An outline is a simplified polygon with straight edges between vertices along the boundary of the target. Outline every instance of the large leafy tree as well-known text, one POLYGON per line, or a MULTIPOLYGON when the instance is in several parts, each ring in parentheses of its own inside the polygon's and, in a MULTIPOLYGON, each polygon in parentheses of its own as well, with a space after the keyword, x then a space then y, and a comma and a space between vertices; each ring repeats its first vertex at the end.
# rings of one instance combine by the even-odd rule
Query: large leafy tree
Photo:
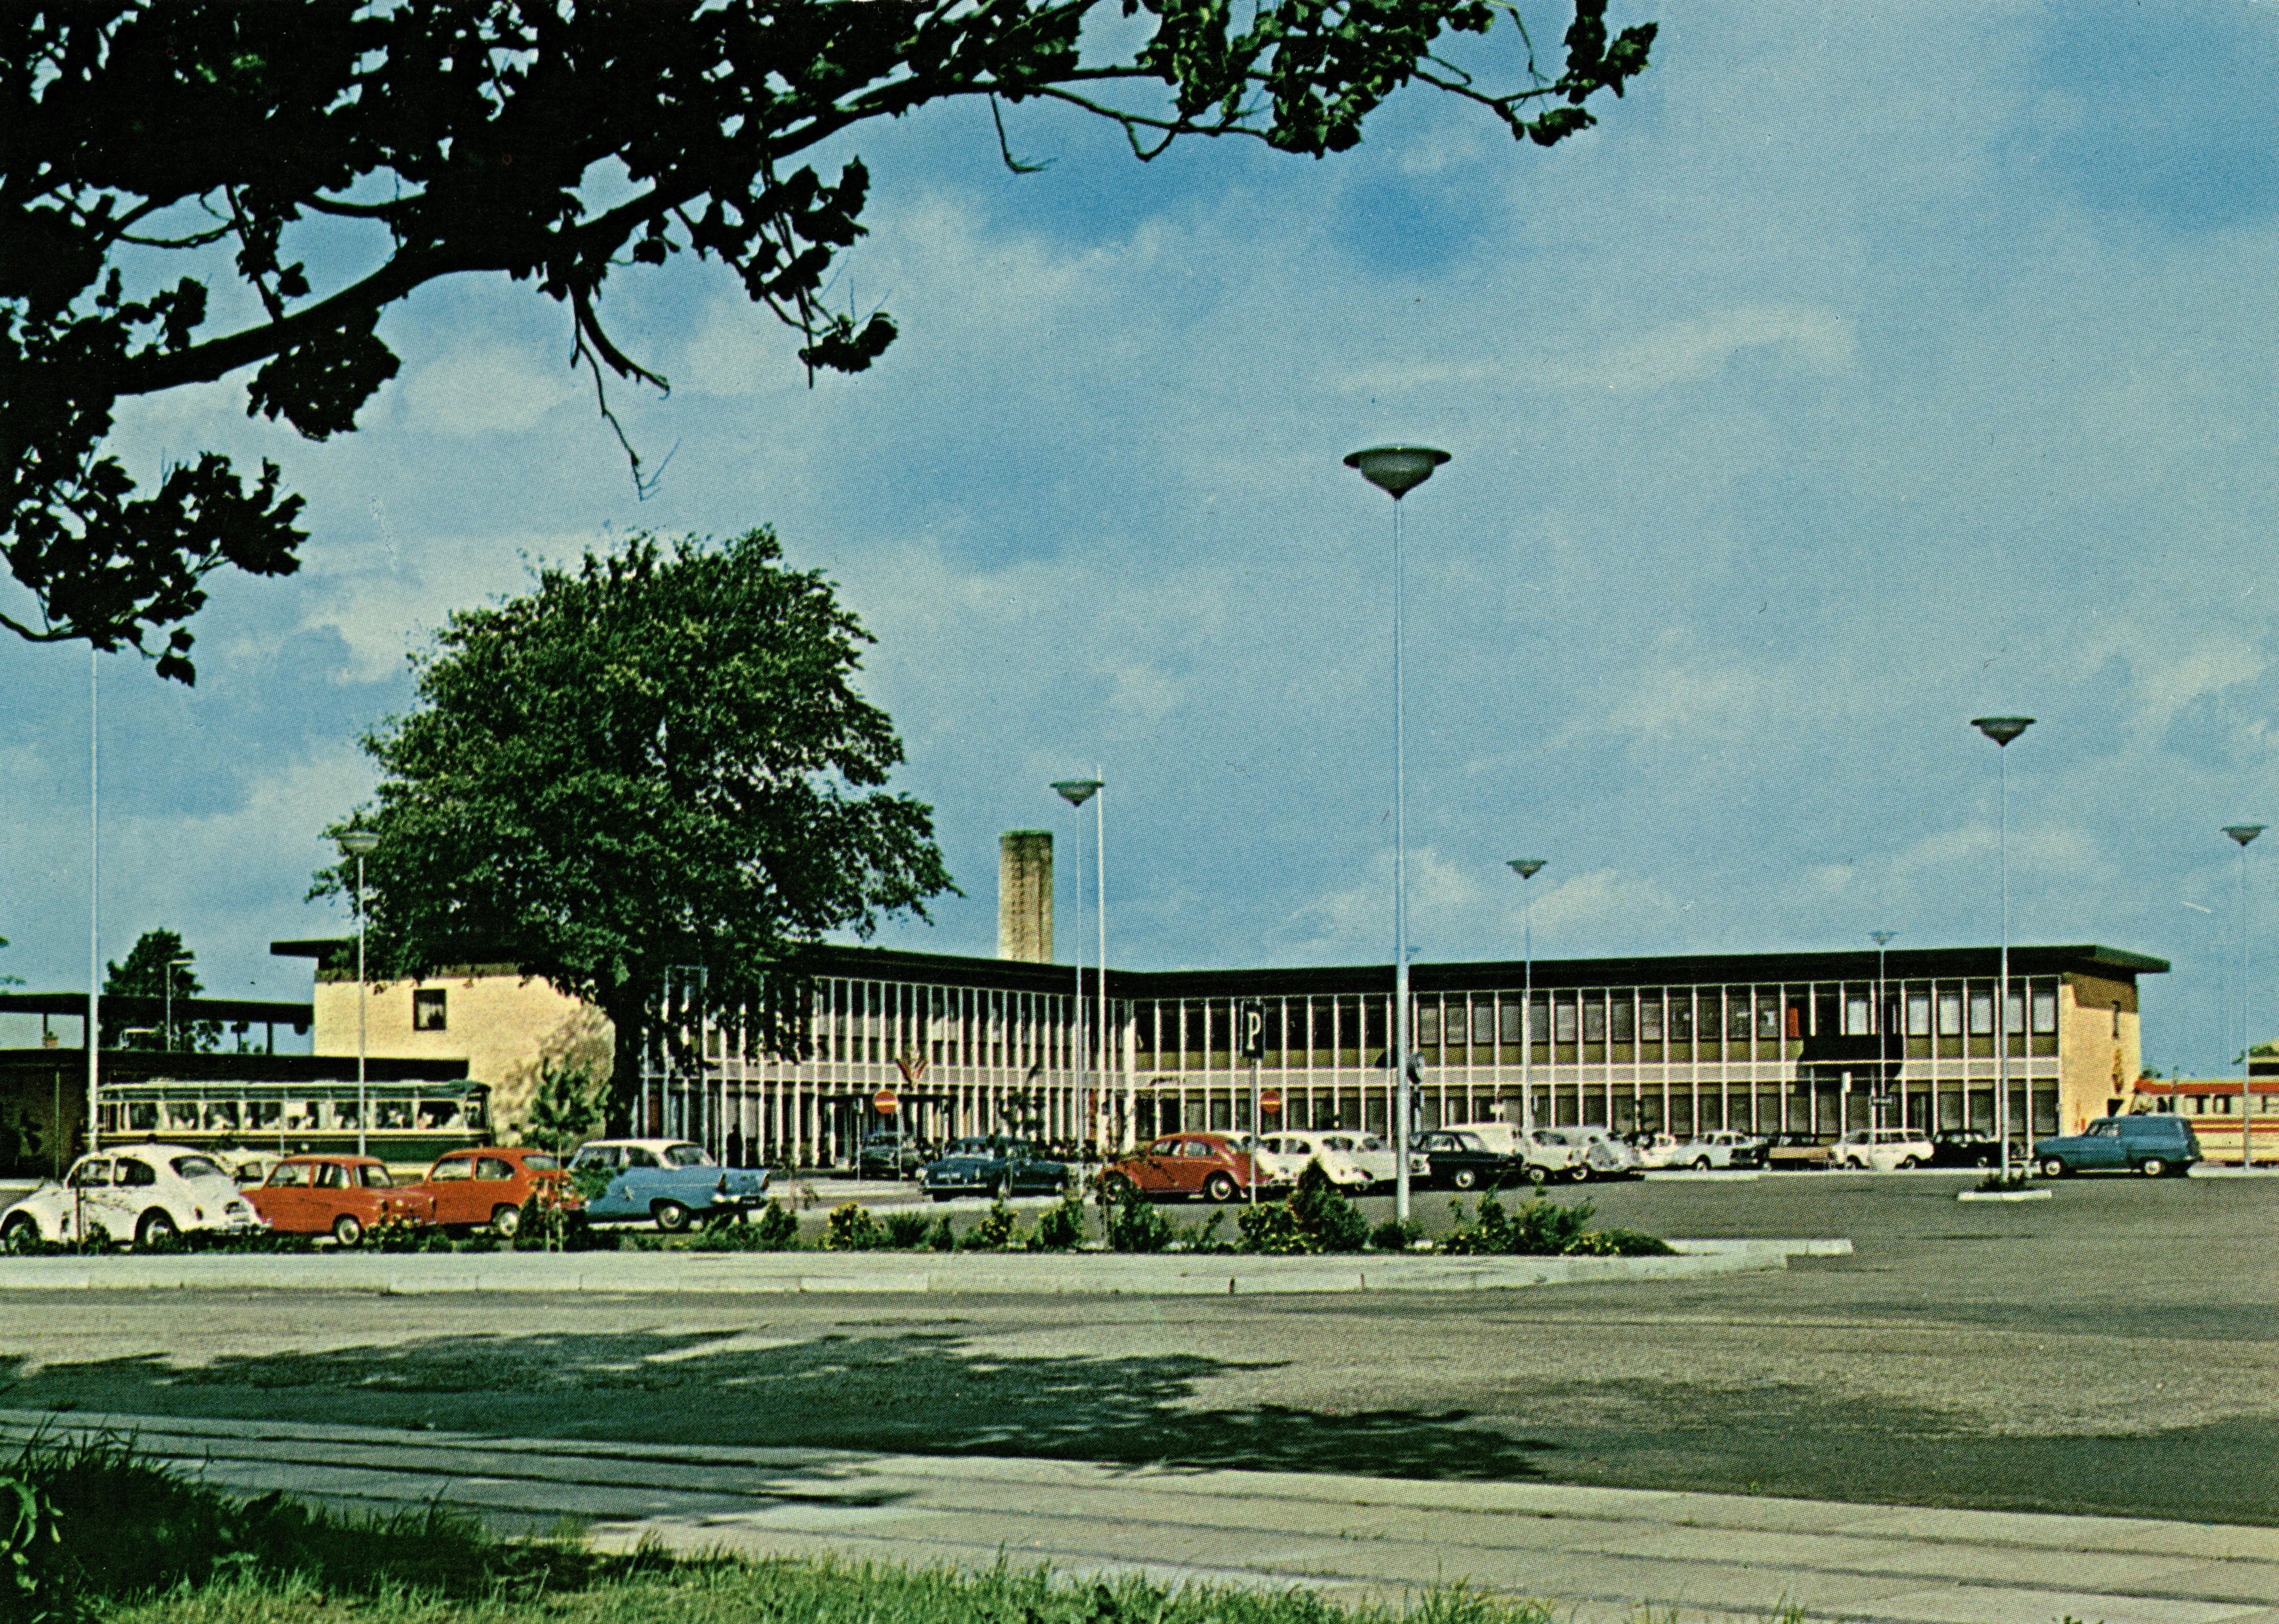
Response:
MULTIPOLYGON (((162 1000, 186 1000, 203 992, 203 984, 194 970, 195 954, 187 948, 179 931, 158 927, 142 933, 124 961, 106 961, 103 993, 162 1000)), ((170 1048, 209 1052, 218 1047, 220 1033, 219 1023, 176 1018, 172 1030, 146 1024, 130 1030, 124 1016, 106 1020, 104 1039, 106 1046, 145 1049, 170 1048)))
POLYGON ((1516 135, 1547 146, 1593 122, 1586 103, 1645 68, 1653 24, 1608 32, 1605 0, 1576 0, 1559 69, 1541 72, 1509 0, 92 0, 69 4, 0 0, 0 502, 8 565, 35 608, 0 621, 21 637, 142 649, 166 678, 195 679, 187 622, 220 567, 277 576, 296 569, 302 503, 268 461, 250 480, 211 451, 173 464, 146 490, 105 448, 119 402, 249 372, 247 410, 320 440, 344 431, 399 364, 377 327, 390 305, 435 278, 477 272, 526 280, 565 308, 578 362, 603 375, 664 383, 610 340, 600 311, 611 273, 686 252, 719 262, 799 334, 797 355, 809 370, 863 371, 896 336, 886 311, 826 311, 820 301, 837 257, 858 239, 870 176, 859 159, 825 177, 799 156, 850 130, 945 99, 1043 100, 1118 123, 1144 160, 1182 136, 1242 136, 1313 157, 1354 146, 1367 114, 1412 81, 1475 103, 1516 135), (1520 33, 1505 84, 1451 42, 1489 32, 1501 12, 1520 33), (311 223, 333 229, 321 251, 309 247, 311 223))
MULTIPOLYGON (((772 533, 758 529, 722 546, 643 536, 572 569, 543 569, 526 596, 453 615, 417 668, 418 707, 364 739, 384 772, 376 806, 350 821, 379 836, 366 865, 369 952, 374 973, 419 976, 457 963, 508 961, 599 1007, 615 1025, 609 1116, 624 1124, 651 1038, 678 1039, 686 1010, 667 1000, 666 980, 681 966, 701 966, 712 1012, 754 1023, 763 1042, 796 1037, 776 1023, 798 981, 787 959, 833 930, 870 935, 884 913, 915 914, 952 885, 933 840, 930 808, 881 787, 903 753, 888 717, 854 687, 866 633, 819 575, 787 569, 772 533)), ((319 875, 318 893, 344 892, 355 878, 349 862, 319 875)))

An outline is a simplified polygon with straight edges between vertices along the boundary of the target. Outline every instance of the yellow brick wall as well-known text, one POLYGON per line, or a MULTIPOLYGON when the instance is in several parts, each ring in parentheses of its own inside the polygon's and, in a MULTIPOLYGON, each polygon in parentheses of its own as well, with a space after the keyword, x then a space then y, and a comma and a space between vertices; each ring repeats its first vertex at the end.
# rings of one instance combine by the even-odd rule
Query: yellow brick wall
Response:
POLYGON ((2070 973, 2064 977, 2060 994, 2060 1050, 2061 1062, 2059 1106, 2059 1131, 2065 1134, 2079 1133, 2088 1122, 2104 1116, 2111 1099, 2129 1099, 2141 1068, 2141 1030, 2136 987, 2130 983, 2070 973))
POLYGON ((380 984, 362 991, 353 980, 319 979, 314 989, 313 1053, 351 1056, 357 1053, 359 1002, 364 1013, 366 1054, 375 1057, 465 1061, 468 1078, 491 1085, 494 1131, 502 1140, 510 1138, 526 1115, 541 1060, 575 1057, 604 1077, 610 1070, 610 1026, 598 1012, 539 980, 505 973, 474 972, 380 984), (414 991, 441 990, 445 999, 445 1028, 440 1031, 413 1030, 414 991))

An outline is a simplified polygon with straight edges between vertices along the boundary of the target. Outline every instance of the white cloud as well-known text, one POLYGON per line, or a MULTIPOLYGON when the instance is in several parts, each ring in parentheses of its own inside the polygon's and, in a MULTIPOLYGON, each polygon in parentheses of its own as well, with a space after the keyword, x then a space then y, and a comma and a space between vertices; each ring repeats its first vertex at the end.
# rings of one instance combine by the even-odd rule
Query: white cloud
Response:
POLYGON ((576 392, 565 355, 543 356, 528 348, 478 342, 449 350, 418 368, 403 386, 400 410, 403 421, 421 431, 450 435, 483 436, 518 433, 531 428, 576 392))

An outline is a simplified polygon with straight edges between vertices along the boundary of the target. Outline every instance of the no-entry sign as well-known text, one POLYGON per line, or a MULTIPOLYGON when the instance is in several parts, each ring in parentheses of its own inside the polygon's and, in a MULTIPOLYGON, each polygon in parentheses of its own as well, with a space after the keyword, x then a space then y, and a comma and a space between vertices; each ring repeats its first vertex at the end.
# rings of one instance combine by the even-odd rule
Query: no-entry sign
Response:
POLYGON ((881 1115, 892 1115, 898 1112, 899 1101, 897 1094, 892 1089, 881 1089, 873 1097, 871 1103, 875 1110, 881 1115))

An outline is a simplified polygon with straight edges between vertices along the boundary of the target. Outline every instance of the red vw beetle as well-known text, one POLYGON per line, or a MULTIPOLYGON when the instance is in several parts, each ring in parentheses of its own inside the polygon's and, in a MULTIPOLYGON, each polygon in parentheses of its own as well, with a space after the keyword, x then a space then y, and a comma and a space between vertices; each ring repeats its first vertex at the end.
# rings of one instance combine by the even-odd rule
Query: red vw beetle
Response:
POLYGON ((423 1223, 433 1222, 434 1200, 416 1187, 395 1188, 383 1162, 371 1157, 299 1155, 279 1161, 264 1184, 247 1192, 248 1199, 274 1232, 292 1234, 330 1234, 343 1246, 356 1245, 374 1223, 393 1218, 423 1223))
MULTIPOLYGON (((1111 1191, 1129 1186, 1148 1196, 1200 1197, 1218 1203, 1232 1202, 1248 1190, 1254 1173, 1250 1158, 1224 1134, 1186 1131, 1163 1137, 1109 1166, 1102 1176, 1111 1191)), ((1259 1189, 1279 1189, 1282 1181, 1270 1176, 1262 1167, 1255 1171, 1259 1189)))
POLYGON ((564 1192, 565 1176, 561 1161, 551 1153, 533 1148, 486 1146, 452 1152, 438 1160, 420 1184, 411 1186, 433 1199, 433 1222, 447 1227, 471 1228, 487 1224, 500 1237, 510 1238, 518 1232, 523 1206, 542 1189, 564 1206, 578 1206, 577 1199, 564 1192))

